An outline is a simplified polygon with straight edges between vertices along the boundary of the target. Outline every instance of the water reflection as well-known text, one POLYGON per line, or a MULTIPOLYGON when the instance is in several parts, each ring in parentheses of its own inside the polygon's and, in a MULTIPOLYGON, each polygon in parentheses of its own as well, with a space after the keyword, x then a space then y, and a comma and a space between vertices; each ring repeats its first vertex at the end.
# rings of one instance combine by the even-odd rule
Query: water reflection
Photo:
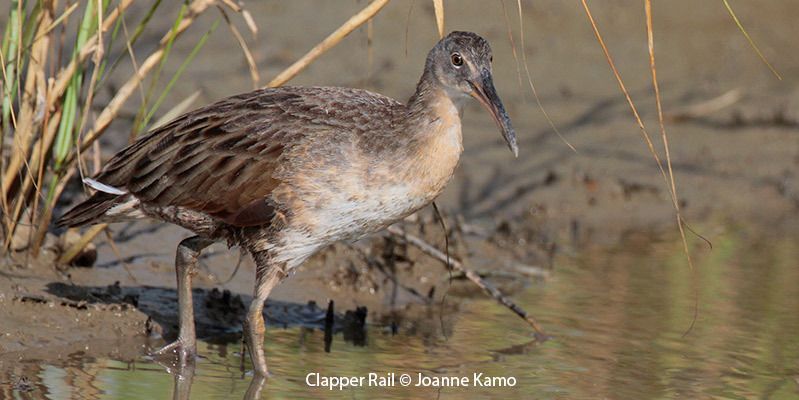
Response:
MULTIPOLYGON (((196 366, 196 362, 190 362, 175 368, 166 368, 167 372, 171 374, 174 380, 173 393, 172 400, 189 400, 191 397, 191 391, 195 376, 196 366)), ((260 399, 267 380, 267 377, 257 376, 253 376, 245 393, 242 400, 251 400, 260 399)))
POLYGON ((444 336, 438 307, 421 307, 403 314, 393 335, 390 324, 370 325, 362 348, 343 341, 342 333, 333 334, 331 352, 326 352, 323 331, 309 328, 268 329, 266 347, 272 377, 254 381, 246 372, 240 344, 200 343, 200 358, 188 370, 159 365, 139 352, 126 362, 86 357, 76 350, 71 358, 48 365, 25 359, 0 375, 0 398, 104 398, 129 399, 170 397, 199 399, 280 397, 293 398, 515 398, 704 398, 713 397, 790 399, 799 397, 799 277, 799 247, 792 236, 767 238, 741 233, 714 239, 714 250, 695 248, 696 268, 692 273, 684 264, 678 239, 651 245, 648 240, 633 240, 613 250, 587 250, 579 258, 559 259, 553 277, 516 295, 515 300, 538 318, 555 338, 544 343, 535 342, 527 325, 491 301, 451 299, 459 308, 444 310, 444 336), (307 386, 305 378, 310 372, 330 376, 365 376, 371 372, 423 374, 430 376, 512 375, 518 382, 514 387, 462 387, 456 388, 366 387, 337 390, 307 386), (696 325, 685 335, 693 319, 695 293, 700 301, 696 325))

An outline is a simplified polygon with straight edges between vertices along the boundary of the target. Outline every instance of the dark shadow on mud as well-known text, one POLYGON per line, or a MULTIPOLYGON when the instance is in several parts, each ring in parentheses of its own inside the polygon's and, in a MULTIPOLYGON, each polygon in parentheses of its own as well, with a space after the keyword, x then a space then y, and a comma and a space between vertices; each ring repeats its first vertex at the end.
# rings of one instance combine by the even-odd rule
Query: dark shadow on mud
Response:
MULTIPOLYGON (((148 323, 148 331, 141 333, 156 336, 163 336, 167 341, 176 338, 178 332, 177 291, 171 288, 146 286, 120 286, 118 282, 108 286, 80 286, 57 282, 48 283, 46 291, 53 295, 69 300, 69 306, 80 308, 122 308, 133 307, 147 315, 152 323, 148 323)), ((341 313, 334 312, 331 304, 326 311, 312 301, 306 304, 293 303, 274 300, 268 300, 263 308, 267 326, 284 328, 299 327, 324 330, 327 336, 343 332, 344 340, 363 347, 366 343, 366 307, 361 307, 341 313)), ((197 338, 213 343, 231 343, 241 340, 242 324, 245 318, 247 306, 252 300, 251 296, 231 293, 227 290, 194 288, 193 295, 197 338)))

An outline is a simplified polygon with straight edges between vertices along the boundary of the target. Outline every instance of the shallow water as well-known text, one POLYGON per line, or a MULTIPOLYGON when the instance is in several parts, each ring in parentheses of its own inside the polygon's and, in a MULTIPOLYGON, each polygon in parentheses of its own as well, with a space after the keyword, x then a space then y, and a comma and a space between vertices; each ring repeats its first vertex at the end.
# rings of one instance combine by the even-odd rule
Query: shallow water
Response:
MULTIPOLYGON (((325 353, 322 332, 303 329, 268 329, 266 349, 272 373, 262 390, 263 397, 300 398, 332 397, 337 398, 474 398, 763 398, 784 399, 799 398, 799 277, 797 241, 790 239, 764 239, 740 233, 714 240, 714 250, 697 246, 694 251, 696 266, 695 275, 685 265, 679 241, 671 240, 651 244, 649 238, 630 238, 624 245, 612 250, 586 250, 577 258, 560 257, 552 278, 544 283, 535 283, 513 297, 538 318, 554 338, 544 343, 535 343, 526 325, 489 300, 470 300, 443 321, 447 338, 441 335, 440 307, 432 307, 427 317, 418 318, 410 330, 405 323, 395 336, 383 327, 370 325, 366 347, 357 347, 335 336, 331 353, 325 353), (337 389, 310 387, 305 378, 313 372, 325 377, 346 376, 364 377, 364 387, 337 389), (429 377, 465 377, 470 387, 414 387, 419 373, 429 377), (474 387, 474 373, 507 378, 505 387, 474 387), (368 373, 396 374, 392 387, 369 387, 368 373), (694 315, 694 293, 698 294, 699 309, 695 323, 687 334, 694 315), (412 386, 402 387, 400 374, 411 374, 412 386)), ((143 355, 134 361, 85 359, 76 353, 66 364, 29 366, 29 392, 14 390, 4 392, 18 398, 101 398, 130 399, 169 398, 178 382, 181 391, 189 387, 186 381, 143 355)), ((203 342, 190 391, 193 399, 243 398, 252 379, 241 371, 240 345, 219 346, 203 342)))

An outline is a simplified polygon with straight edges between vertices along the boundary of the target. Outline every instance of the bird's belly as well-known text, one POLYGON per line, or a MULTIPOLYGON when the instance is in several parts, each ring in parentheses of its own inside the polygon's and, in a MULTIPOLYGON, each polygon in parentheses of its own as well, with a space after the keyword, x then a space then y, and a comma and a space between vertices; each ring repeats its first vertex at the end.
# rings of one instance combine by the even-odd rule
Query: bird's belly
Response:
POLYGON ((351 193, 341 193, 336 200, 331 202, 323 209, 319 218, 318 228, 322 234, 327 233, 333 241, 340 240, 354 240, 366 235, 380 230, 426 205, 431 200, 426 196, 420 196, 414 188, 406 184, 395 184, 382 186, 355 194, 351 193))
POLYGON ((326 190, 322 193, 315 193, 315 201, 303 202, 303 206, 295 209, 287 227, 280 232, 278 238, 269 246, 274 252, 275 261, 284 262, 288 268, 293 268, 322 248, 337 241, 352 241, 380 230, 425 206, 433 199, 418 195, 418 191, 406 184, 382 185, 371 190, 326 190))

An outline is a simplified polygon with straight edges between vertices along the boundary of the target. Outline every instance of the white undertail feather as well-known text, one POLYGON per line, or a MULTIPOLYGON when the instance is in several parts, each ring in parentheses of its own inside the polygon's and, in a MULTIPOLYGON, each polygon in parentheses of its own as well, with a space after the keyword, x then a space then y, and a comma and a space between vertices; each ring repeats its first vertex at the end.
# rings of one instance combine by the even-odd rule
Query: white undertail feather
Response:
POLYGON ((119 195, 124 195, 128 193, 121 189, 108 185, 102 183, 93 179, 89 178, 84 178, 83 183, 95 190, 106 193, 110 194, 119 195))

